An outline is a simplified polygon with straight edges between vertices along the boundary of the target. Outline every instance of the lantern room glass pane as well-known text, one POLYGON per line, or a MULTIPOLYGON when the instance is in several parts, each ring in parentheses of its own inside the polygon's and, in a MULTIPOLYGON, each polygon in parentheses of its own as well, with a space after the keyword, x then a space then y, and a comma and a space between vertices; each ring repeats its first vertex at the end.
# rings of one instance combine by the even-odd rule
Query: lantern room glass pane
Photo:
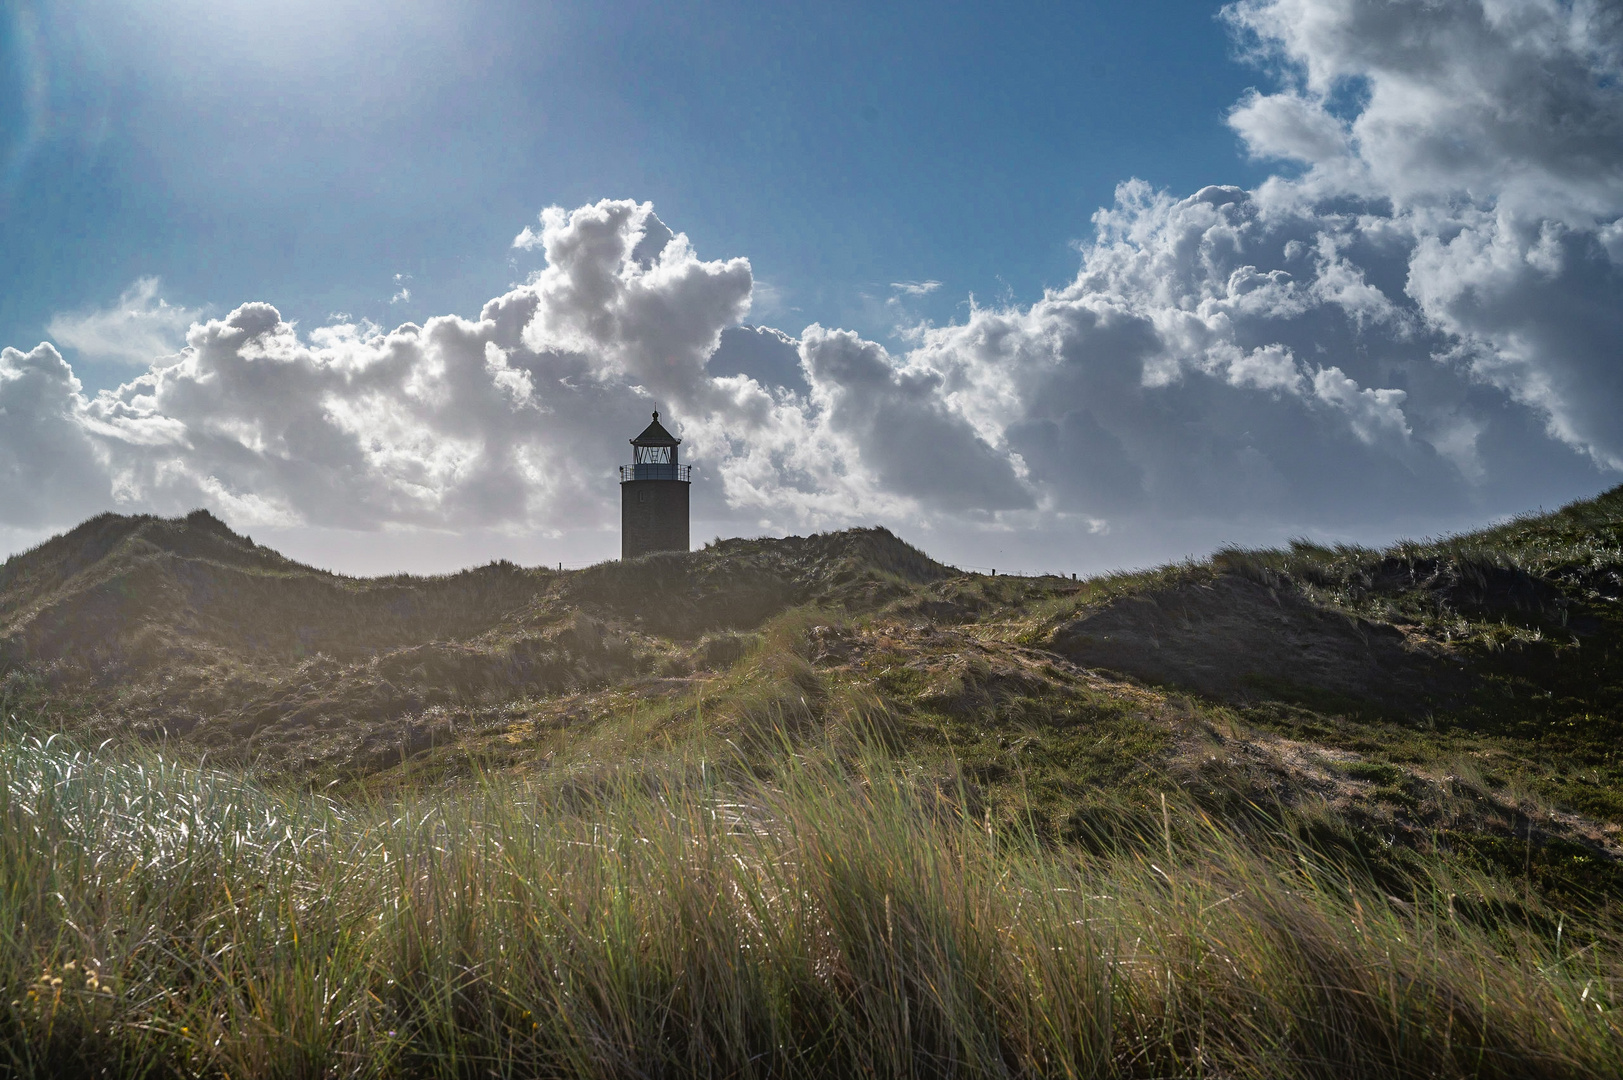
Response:
POLYGON ((634 461, 638 464, 670 464, 672 460, 672 448, 668 446, 636 446, 634 461))

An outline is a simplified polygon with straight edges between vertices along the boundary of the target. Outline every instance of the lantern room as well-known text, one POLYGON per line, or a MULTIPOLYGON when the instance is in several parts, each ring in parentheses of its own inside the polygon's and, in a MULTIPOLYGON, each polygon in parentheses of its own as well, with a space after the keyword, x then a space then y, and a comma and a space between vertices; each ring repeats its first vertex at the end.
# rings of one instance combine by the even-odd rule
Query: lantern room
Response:
POLYGON ((653 411, 652 421, 642 433, 630 441, 633 449, 633 464, 621 468, 621 480, 688 480, 688 469, 678 464, 679 439, 670 434, 659 421, 659 412, 653 411))

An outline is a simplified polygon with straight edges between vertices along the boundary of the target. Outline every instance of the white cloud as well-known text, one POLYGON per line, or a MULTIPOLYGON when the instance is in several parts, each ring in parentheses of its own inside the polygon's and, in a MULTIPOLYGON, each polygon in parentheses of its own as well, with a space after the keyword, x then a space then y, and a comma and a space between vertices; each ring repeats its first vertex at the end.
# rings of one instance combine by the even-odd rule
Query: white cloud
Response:
MULTIPOLYGON (((799 342, 795 337, 771 327, 743 325, 724 329, 716 352, 709 359, 707 369, 713 376, 746 375, 767 388, 791 388, 804 390, 806 386, 800 365, 799 342)), ((756 308, 752 292, 752 311, 756 308)))
POLYGON ((178 351, 187 329, 201 314, 200 310, 170 305, 159 296, 160 280, 154 277, 142 277, 121 294, 116 304, 108 308, 55 314, 47 326, 48 333, 57 341, 89 358, 146 366, 156 357, 178 351))
MULTIPOLYGON (((1558 467, 1570 478, 1623 468, 1623 230, 1619 21, 1594 5, 1520 1, 1257 0, 1228 9, 1280 86, 1242 99, 1229 118, 1255 155, 1296 163, 1252 190, 1213 184, 1183 198, 1130 180, 1098 214, 1075 280, 1026 306, 972 307, 958 323, 913 328, 899 349, 814 323, 797 335, 743 323, 759 288, 746 259, 704 260, 646 204, 618 200, 544 212, 513 244, 543 256, 543 267, 472 319, 445 316, 391 330, 342 320, 302 336, 267 304, 250 304, 190 330, 185 348, 124 386, 87 399, 55 349, 8 350, 0 367, 0 408, 30 420, 0 427, 0 493, 5 525, 24 526, 106 503, 175 511, 203 503, 275 527, 562 531, 614 526, 612 469, 647 410, 661 407, 701 470, 695 517, 748 529, 794 530, 877 520, 944 538, 983 535, 1036 547, 1108 543, 1119 561, 1150 561, 1187 542, 1347 531, 1372 520, 1437 522, 1473 518, 1473 499, 1520 499, 1558 467)), ((936 281, 893 283, 903 296, 928 295, 936 281)))
POLYGON ((898 292, 911 296, 924 296, 940 288, 942 282, 934 280, 926 280, 914 282, 892 282, 889 287, 898 292))
POLYGON ((80 422, 84 403, 81 386, 68 364, 51 345, 43 343, 26 354, 14 348, 0 349, 0 507, 4 507, 3 525, 29 527, 62 524, 105 508, 108 492, 106 466, 95 439, 80 422))
MULTIPOLYGON (((117 389, 86 398, 65 362, 49 344, 26 354, 8 349, 0 378, 0 409, 27 416, 30 423, 5 425, 8 486, 33 497, 4 500, 8 524, 25 523, 53 512, 37 493, 48 488, 74 495, 64 506, 120 505, 169 511, 210 504, 251 525, 578 528, 613 523, 611 467, 624 456, 628 429, 650 406, 664 407, 739 507, 768 503, 789 521, 818 522, 909 503, 909 495, 883 491, 851 442, 792 390, 770 390, 748 375, 708 372, 722 338, 749 310, 752 281, 746 260, 703 261, 644 204, 608 201, 570 211, 548 210, 536 235, 548 262, 528 283, 488 303, 477 321, 446 316, 385 332, 370 323, 336 323, 302 335, 268 304, 252 303, 191 329, 184 349, 117 389), (72 470, 71 485, 45 483, 72 470)), ((749 330, 781 372, 799 381, 800 344, 780 331, 749 330)))
POLYGON ((1325 109, 1323 102, 1294 92, 1266 95, 1251 91, 1229 114, 1229 123, 1245 140, 1254 156, 1262 158, 1292 159, 1312 164, 1322 164, 1344 156, 1348 151, 1348 135, 1342 124, 1325 109))
POLYGON ((1403 390, 1362 388, 1336 366, 1316 371, 1312 380, 1313 392, 1318 399, 1346 414, 1348 425, 1355 435, 1365 443, 1373 444, 1385 438, 1404 440, 1410 435, 1410 428, 1401 406, 1407 395, 1403 390))
POLYGON ((1340 92, 1358 100, 1348 129, 1371 190, 1407 205, 1468 201, 1563 218, 1616 216, 1623 191, 1623 124, 1618 77, 1623 71, 1619 12, 1615 5, 1577 0, 1242 0, 1224 10, 1232 25, 1246 34, 1287 85, 1281 94, 1252 97, 1237 110, 1238 127, 1259 154, 1277 153, 1286 146, 1315 165, 1340 151, 1291 132, 1329 130, 1325 107, 1340 92))
POLYGON ((883 347, 846 330, 829 331, 813 323, 801 336, 801 361, 809 383, 814 415, 837 437, 847 441, 881 486, 950 511, 984 513, 1033 506, 1033 494, 1020 482, 1024 463, 1006 449, 990 445, 955 405, 947 390, 947 375, 927 362, 898 363, 883 347))
POLYGON ((1352 296, 1444 336, 1439 355, 1543 414, 1547 431, 1609 469, 1623 468, 1623 385, 1615 345, 1623 325, 1623 280, 1613 251, 1623 210, 1623 14, 1614 5, 1546 0, 1455 0, 1445 3, 1377 0, 1244 0, 1225 11, 1288 84, 1280 94, 1251 96, 1230 115, 1235 127, 1258 156, 1292 157, 1313 167, 1301 182, 1271 181, 1262 193, 1274 201, 1323 208, 1350 197, 1364 201, 1351 230, 1367 236, 1378 232, 1403 251, 1407 280, 1380 299, 1356 283, 1352 296), (1340 93, 1361 102, 1348 125, 1332 117, 1329 104, 1340 93))

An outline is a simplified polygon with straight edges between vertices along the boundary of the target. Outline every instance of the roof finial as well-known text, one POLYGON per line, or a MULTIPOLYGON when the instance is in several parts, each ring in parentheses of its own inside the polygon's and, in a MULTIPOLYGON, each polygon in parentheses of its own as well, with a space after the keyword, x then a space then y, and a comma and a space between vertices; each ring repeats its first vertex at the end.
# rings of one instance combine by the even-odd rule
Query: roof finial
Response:
POLYGON ((656 422, 659 418, 659 414, 657 410, 652 412, 652 417, 656 422))

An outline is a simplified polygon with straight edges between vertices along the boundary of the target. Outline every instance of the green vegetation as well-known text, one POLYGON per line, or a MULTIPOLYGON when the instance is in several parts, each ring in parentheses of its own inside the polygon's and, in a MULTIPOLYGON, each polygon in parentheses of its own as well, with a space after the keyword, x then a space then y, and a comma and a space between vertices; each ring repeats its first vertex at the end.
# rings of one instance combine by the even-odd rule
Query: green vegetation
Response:
POLYGON ((1545 932, 1546 910, 1525 908, 1516 889, 1489 875, 1428 863, 1407 902, 1306 839, 1314 823, 1290 819, 1242 836, 1178 800, 1144 823, 1127 810, 1077 844, 1055 849, 1022 828, 996 829, 894 762, 869 754, 842 762, 824 752, 632 774, 589 788, 483 782, 450 796, 346 807, 140 754, 113 760, 24 736, 0 748, 0 924, 6 936, 0 971, 11 998, 0 1010, 1 1066, 16 1075, 421 1076, 1053 1076, 1400 1077, 1617 1075, 1622 1066, 1617 941, 1576 923, 1545 932))
POLYGON ((441 578, 350 579, 296 565, 199 513, 180 520, 103 516, 0 567, 0 936, 0 1075, 305 1076, 1613 1076, 1623 1072, 1623 937, 1623 487, 1590 501, 1474 534, 1377 550, 1300 544, 1084 581, 963 575, 879 530, 715 543, 701 551, 563 573, 498 564, 441 578))

